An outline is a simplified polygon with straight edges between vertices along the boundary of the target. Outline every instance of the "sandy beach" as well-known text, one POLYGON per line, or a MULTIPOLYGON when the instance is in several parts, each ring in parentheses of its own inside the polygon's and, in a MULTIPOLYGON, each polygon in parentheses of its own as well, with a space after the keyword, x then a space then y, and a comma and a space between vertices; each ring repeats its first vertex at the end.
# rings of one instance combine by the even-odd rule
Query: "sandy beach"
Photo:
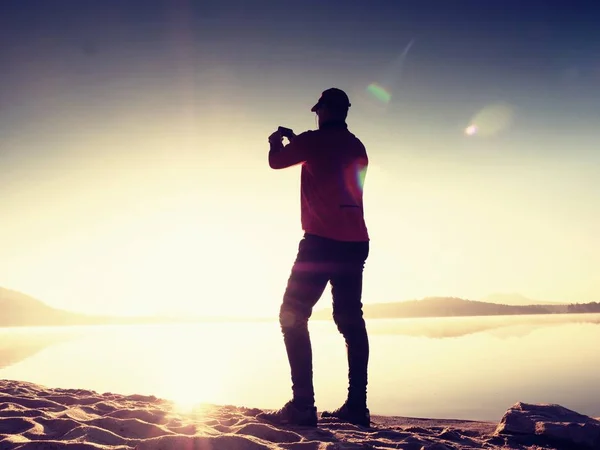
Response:
POLYGON ((321 419, 317 428, 290 427, 283 429, 259 421, 256 417, 262 410, 235 406, 199 405, 184 411, 173 402, 152 396, 124 395, 83 390, 51 388, 19 381, 0 380, 0 450, 67 449, 79 450, 88 449, 140 450, 199 449, 248 450, 271 449, 310 450, 353 449, 385 449, 389 448, 415 450, 472 449, 495 449, 508 448, 531 449, 590 448, 596 432, 600 433, 600 422, 587 418, 593 423, 578 427, 588 432, 583 440, 575 435, 581 442, 553 441, 538 431, 518 436, 507 429, 506 424, 466 421, 374 416, 372 427, 368 429, 349 424, 321 419))

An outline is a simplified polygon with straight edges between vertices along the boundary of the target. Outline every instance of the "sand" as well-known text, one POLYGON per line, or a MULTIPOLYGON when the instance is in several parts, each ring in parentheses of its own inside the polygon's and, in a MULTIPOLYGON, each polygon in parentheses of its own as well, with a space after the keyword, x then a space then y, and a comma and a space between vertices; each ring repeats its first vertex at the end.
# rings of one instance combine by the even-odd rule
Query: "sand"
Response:
POLYGON ((81 450, 85 449, 190 450, 230 450, 288 449, 295 450, 369 449, 445 450, 451 449, 542 448, 538 447, 508 447, 505 438, 494 436, 496 423, 373 416, 373 428, 368 429, 344 423, 321 419, 317 428, 292 427, 282 428, 258 421, 256 417, 262 410, 232 406, 200 405, 184 412, 172 402, 152 396, 123 395, 82 390, 50 388, 20 381, 0 380, 0 450, 10 449, 33 450, 60 449, 81 450))

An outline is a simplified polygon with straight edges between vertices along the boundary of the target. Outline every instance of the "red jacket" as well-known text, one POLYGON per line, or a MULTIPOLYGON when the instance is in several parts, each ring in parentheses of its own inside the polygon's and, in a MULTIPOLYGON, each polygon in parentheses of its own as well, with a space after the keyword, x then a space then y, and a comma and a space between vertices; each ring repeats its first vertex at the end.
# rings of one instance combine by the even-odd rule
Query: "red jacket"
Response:
POLYGON ((345 123, 322 125, 319 130, 304 132, 297 136, 285 147, 272 148, 269 154, 269 166, 274 169, 281 169, 302 163, 301 176, 301 222, 303 230, 307 233, 342 241, 369 241, 369 236, 364 218, 363 201, 363 186, 368 163, 368 158, 365 147, 359 139, 348 130, 345 123))

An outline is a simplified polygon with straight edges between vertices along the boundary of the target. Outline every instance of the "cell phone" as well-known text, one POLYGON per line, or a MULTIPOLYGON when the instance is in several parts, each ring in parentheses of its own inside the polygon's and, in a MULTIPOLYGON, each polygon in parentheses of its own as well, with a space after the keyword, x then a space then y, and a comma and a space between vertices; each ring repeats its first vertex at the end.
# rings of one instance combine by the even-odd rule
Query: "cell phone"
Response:
POLYGON ((292 129, 280 126, 278 127, 278 131, 283 137, 287 137, 289 140, 289 138, 294 136, 295 135, 292 129))

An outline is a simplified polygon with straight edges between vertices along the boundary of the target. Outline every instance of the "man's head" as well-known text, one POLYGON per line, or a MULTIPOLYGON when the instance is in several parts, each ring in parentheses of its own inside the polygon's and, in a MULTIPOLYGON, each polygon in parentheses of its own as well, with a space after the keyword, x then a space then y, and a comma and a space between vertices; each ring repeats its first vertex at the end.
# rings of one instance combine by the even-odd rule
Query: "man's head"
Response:
POLYGON ((351 105, 347 94, 342 90, 335 88, 331 88, 322 92, 321 96, 316 104, 312 107, 311 111, 316 113, 319 121, 319 125, 326 122, 333 121, 345 121, 348 113, 348 110, 351 105))

